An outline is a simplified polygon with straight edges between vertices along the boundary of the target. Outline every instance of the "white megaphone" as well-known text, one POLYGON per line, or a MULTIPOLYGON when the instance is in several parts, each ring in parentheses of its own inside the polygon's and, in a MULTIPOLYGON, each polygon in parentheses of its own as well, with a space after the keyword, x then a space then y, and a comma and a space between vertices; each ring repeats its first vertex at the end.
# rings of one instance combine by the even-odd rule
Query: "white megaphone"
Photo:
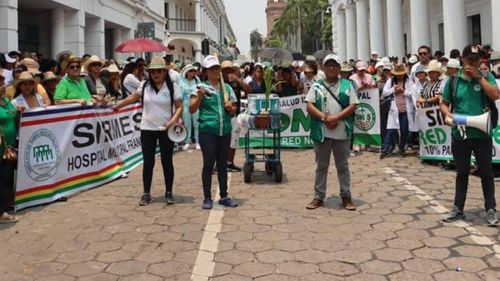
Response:
POLYGON ((490 113, 489 111, 481 115, 475 116, 471 116, 459 114, 453 114, 453 118, 447 118, 446 121, 449 124, 453 126, 463 126, 476 128, 490 135, 492 131, 492 126, 490 117, 490 113))
MULTIPOLYGON (((187 131, 186 127, 179 123, 170 127, 167 132, 168 136, 173 142, 178 143, 182 142, 186 139, 187 135, 187 131)), ((159 127, 160 130, 166 130, 166 127, 161 126, 163 127, 159 127)))

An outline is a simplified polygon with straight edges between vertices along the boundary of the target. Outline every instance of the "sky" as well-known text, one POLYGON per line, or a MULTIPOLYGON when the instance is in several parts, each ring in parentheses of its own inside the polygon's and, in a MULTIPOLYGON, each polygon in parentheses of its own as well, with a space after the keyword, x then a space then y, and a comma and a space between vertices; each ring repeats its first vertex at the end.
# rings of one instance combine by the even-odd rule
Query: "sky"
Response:
POLYGON ((224 0, 228 17, 237 39, 237 45, 241 53, 248 56, 250 49, 250 32, 257 28, 259 32, 265 36, 267 29, 265 9, 267 1, 265 0, 224 0))

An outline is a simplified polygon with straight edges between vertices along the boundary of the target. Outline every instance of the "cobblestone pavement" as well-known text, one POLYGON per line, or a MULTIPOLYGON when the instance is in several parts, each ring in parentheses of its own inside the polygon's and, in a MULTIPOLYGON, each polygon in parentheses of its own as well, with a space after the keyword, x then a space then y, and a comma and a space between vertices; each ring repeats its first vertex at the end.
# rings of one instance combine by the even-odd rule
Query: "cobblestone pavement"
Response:
MULTIPOLYGON (((166 280, 298 280, 308 281, 335 280, 455 280, 500 280, 499 228, 483 227, 482 194, 479 180, 472 176, 466 207, 468 223, 442 224, 440 212, 451 206, 454 190, 454 174, 435 166, 423 165, 413 157, 378 160, 378 154, 367 152, 351 159, 352 193, 359 208, 354 213, 341 209, 335 169, 330 170, 328 198, 324 207, 313 211, 306 210, 305 205, 311 200, 315 166, 313 152, 309 150, 284 151, 284 182, 277 185, 264 173, 254 175, 253 184, 245 184, 241 173, 231 174, 230 194, 239 200, 241 207, 234 209, 216 208, 210 212, 201 210, 202 195, 200 182, 201 156, 199 151, 177 153, 174 160, 176 165, 175 193, 178 204, 168 207, 162 202, 163 184, 159 161, 156 166, 153 193, 155 202, 145 208, 137 205, 142 189, 140 167, 132 172, 129 177, 77 195, 64 202, 33 208, 20 212, 20 223, 10 226, 0 226, 0 280, 46 280, 50 281, 69 280, 96 281, 119 280, 147 281, 166 280)), ((242 152, 238 151, 238 163, 242 164, 242 152)))

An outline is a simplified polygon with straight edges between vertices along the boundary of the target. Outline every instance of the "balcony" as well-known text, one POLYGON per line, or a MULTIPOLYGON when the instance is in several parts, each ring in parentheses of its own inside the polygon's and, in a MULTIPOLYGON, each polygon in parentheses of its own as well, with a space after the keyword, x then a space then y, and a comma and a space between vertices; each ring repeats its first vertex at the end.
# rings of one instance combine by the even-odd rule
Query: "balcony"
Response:
POLYGON ((165 28, 170 31, 191 32, 195 32, 196 30, 196 20, 187 19, 169 18, 168 17, 165 28))

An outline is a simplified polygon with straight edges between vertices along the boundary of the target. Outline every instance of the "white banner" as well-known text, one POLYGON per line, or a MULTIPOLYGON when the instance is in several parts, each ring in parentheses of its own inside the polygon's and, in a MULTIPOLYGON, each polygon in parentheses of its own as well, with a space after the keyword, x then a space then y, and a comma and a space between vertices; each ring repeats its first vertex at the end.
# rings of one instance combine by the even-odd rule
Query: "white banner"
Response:
POLYGON ((354 144, 367 145, 381 145, 380 120, 380 105, 379 88, 369 89, 356 92, 360 103, 355 113, 354 124, 354 144))
POLYGON ((19 155, 16 194, 16 210, 36 205, 48 203, 76 192, 101 185, 119 177, 124 173, 142 163, 142 159, 140 135, 141 104, 133 104, 122 109, 118 112, 114 112, 109 108, 102 108, 66 106, 56 106, 41 110, 28 111, 23 113, 20 124, 20 132, 19 155))

